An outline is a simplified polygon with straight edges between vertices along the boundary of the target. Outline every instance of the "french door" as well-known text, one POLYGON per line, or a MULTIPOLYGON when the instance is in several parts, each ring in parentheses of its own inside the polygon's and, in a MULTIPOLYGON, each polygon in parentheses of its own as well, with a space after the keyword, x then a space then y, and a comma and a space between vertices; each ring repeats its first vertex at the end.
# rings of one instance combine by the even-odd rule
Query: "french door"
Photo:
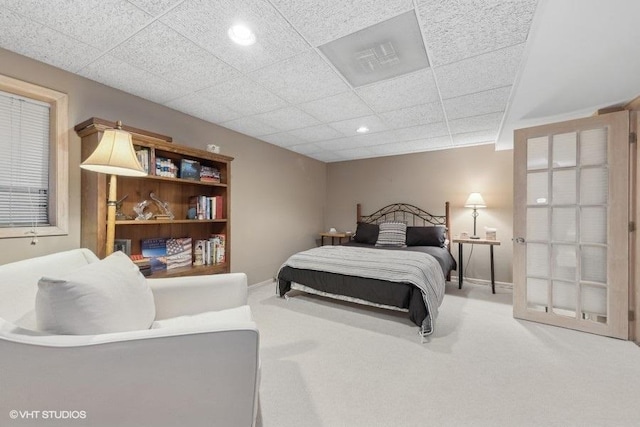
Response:
POLYGON ((588 118, 518 130, 515 134, 514 157, 514 317, 628 340, 628 298, 629 276, 628 270, 629 192, 629 112, 624 111, 588 118))

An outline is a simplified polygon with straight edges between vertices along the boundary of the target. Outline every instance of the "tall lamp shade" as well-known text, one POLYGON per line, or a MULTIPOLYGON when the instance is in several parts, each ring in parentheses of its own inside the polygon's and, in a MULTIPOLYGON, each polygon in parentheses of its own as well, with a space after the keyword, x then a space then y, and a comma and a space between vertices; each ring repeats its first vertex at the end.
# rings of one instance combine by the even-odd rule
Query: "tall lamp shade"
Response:
POLYGON ((107 204, 107 231, 105 252, 107 256, 113 253, 115 238, 115 222, 117 195, 117 188, 116 175, 141 177, 147 175, 137 159, 130 132, 122 131, 122 123, 118 121, 115 129, 106 129, 103 134, 95 150, 79 167, 91 171, 110 175, 108 199, 107 204))
POLYGON ((478 215, 477 208, 486 208, 486 204, 480 193, 475 192, 470 194, 464 206, 468 208, 473 208, 473 212, 472 214, 474 221, 474 226, 472 239, 480 239, 476 232, 476 220, 478 215))

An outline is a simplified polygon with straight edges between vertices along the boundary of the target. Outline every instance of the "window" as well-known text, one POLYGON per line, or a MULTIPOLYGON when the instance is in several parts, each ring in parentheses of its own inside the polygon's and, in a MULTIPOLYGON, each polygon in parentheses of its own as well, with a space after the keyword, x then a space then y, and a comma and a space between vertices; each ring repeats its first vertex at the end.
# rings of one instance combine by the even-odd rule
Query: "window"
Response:
POLYGON ((57 235, 68 234, 68 106, 67 95, 56 91, 0 75, 0 151, 2 158, 3 171, 0 175, 0 238, 57 235))

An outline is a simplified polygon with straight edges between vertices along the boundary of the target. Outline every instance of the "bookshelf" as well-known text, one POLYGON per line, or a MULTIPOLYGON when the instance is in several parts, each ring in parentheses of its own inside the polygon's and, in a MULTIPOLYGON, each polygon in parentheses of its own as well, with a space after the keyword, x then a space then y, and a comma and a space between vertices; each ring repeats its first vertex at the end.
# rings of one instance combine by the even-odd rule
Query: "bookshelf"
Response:
MULTIPOLYGON (((230 175, 231 157, 173 143, 171 137, 123 125, 122 129, 131 133, 135 149, 148 151, 150 175, 143 177, 130 177, 118 176, 117 199, 122 201, 120 211, 131 218, 116 219, 116 240, 126 239, 131 241, 131 254, 140 254, 142 239, 191 237, 193 244, 198 240, 206 240, 213 235, 222 233, 225 237, 225 259, 224 263, 179 268, 154 272, 151 277, 160 277, 226 273, 230 271, 231 256, 230 221, 230 175), (179 171, 176 177, 155 175, 154 158, 169 159, 179 169, 183 160, 219 171, 219 180, 200 181, 195 178, 191 169, 188 178, 180 178, 179 171), (218 201, 222 201, 222 209, 218 211, 220 217, 213 219, 190 219, 188 213, 192 196, 218 197, 218 201), (170 210, 174 215, 174 219, 156 219, 155 214, 163 214, 162 210, 150 197, 151 192, 160 200, 167 203, 170 210), (135 205, 144 200, 151 202, 144 212, 155 215, 150 219, 136 221, 135 205)), ((81 175, 81 245, 92 250, 101 258, 105 257, 108 175, 82 170, 81 175)), ((96 148, 104 130, 115 126, 115 122, 97 118, 92 118, 76 125, 74 129, 81 139, 81 160, 86 159, 96 148)))

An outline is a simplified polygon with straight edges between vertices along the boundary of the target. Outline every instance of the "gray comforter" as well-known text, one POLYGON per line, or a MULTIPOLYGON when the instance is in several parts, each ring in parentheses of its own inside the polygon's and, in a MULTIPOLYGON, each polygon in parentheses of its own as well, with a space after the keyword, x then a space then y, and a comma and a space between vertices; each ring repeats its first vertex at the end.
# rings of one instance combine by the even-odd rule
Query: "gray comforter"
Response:
POLYGON ((376 279, 399 283, 409 283, 420 289, 422 295, 429 314, 423 321, 422 330, 424 335, 428 335, 433 332, 438 312, 438 308, 444 299, 445 284, 443 271, 438 261, 433 257, 425 253, 342 246, 322 246, 292 255, 283 265, 298 269, 315 270, 351 276, 356 276, 376 279))

